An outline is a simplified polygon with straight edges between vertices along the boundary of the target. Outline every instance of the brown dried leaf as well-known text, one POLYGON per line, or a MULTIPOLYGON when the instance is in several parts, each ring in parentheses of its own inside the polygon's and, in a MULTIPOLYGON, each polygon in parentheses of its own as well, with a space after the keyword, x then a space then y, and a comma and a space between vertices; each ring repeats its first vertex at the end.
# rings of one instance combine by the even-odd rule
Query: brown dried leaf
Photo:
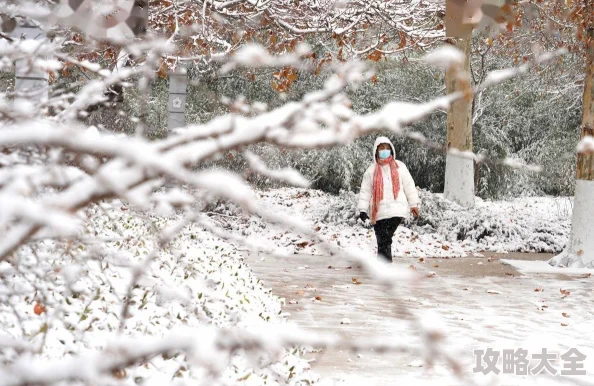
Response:
POLYGON ((568 324, 566 323, 561 323, 561 326, 568 326, 568 324))
POLYGON ((362 282, 357 278, 353 277, 352 279, 352 283, 358 285, 362 284, 362 282))
POLYGON ((321 296, 315 296, 315 299, 319 301, 323 300, 322 299, 321 296))
POLYGON ((569 318, 570 316, 570 315, 564 312, 562 314, 563 317, 569 318))
POLYGON ((564 297, 568 296, 570 295, 570 291, 566 290, 560 288, 560 292, 563 296, 564 297))
POLYGON ((113 369, 111 373, 113 377, 117 379, 121 379, 125 378, 127 374, 126 373, 125 369, 113 369))
POLYGON ((296 246, 302 249, 306 247, 309 243, 308 241, 302 241, 304 242, 297 243, 296 246))

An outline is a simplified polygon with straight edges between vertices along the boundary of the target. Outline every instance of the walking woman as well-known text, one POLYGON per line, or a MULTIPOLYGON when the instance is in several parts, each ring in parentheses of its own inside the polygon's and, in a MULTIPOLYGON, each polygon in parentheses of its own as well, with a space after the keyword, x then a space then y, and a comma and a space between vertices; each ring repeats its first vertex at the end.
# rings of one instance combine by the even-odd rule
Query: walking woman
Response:
POLYGON ((358 207, 360 214, 360 219, 364 222, 369 218, 374 228, 377 241, 378 256, 392 263, 392 238, 397 228, 410 211, 415 217, 419 217, 419 196, 413 179, 405 164, 395 159, 395 148, 389 139, 385 137, 378 137, 375 142, 373 153, 375 161, 364 173, 359 196, 358 207))

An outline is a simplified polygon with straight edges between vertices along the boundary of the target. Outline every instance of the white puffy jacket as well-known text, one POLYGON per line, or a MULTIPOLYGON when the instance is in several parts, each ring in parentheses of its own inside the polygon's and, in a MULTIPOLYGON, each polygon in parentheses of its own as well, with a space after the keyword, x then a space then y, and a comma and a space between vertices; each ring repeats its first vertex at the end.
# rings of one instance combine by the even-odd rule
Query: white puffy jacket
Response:
MULTIPOLYGON (((368 168, 364 174, 359 195, 358 208, 360 212, 366 212, 371 217, 372 184, 375 167, 382 167, 382 174, 384 186, 384 196, 379 205, 376 221, 394 217, 408 218, 411 207, 418 207, 420 202, 418 193, 413 179, 409 171, 403 162, 396 160, 400 181, 400 188, 398 197, 394 200, 393 190, 385 187, 392 187, 391 173, 389 165, 380 166, 375 162, 368 168)), ((392 149, 392 155, 395 155, 395 149, 390 140, 386 137, 378 137, 375 142, 373 153, 373 159, 375 159, 376 150, 379 145, 383 143, 388 143, 392 149)))

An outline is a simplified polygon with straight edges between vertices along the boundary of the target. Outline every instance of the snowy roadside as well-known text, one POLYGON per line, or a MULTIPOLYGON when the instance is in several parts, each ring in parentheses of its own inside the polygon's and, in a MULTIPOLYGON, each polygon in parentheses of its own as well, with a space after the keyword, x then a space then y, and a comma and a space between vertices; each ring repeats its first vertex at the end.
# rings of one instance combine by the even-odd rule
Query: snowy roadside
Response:
MULTIPOLYGON (((120 201, 107 206, 91 206, 85 214, 93 220, 86 236, 90 243, 65 245, 43 240, 34 249, 24 248, 19 251, 21 264, 16 268, 6 262, 0 262, 0 339, 21 342, 23 346, 42 347, 41 353, 32 357, 44 362, 71 358, 107 349, 123 339, 134 338, 140 342, 163 337, 181 329, 209 326, 223 327, 258 328, 263 324, 285 324, 287 319, 282 313, 282 300, 270 293, 252 273, 236 248, 192 224, 185 226, 171 244, 151 255, 156 245, 153 240, 154 230, 169 227, 181 219, 177 216, 140 216, 120 201), (131 273, 143 266, 147 267, 130 293, 131 273), (128 297, 130 306, 127 318, 122 326, 123 304, 128 297), (145 266, 146 256, 153 257, 145 266)), ((229 363, 216 352, 206 355, 212 363, 193 363, 191 355, 175 353, 159 356, 96 380, 98 384, 161 386, 172 382, 211 385, 256 385, 265 384, 290 385, 315 383, 318 379, 309 369, 309 363, 302 359, 299 350, 287 350, 278 356, 257 361, 244 355, 234 355, 229 363)), ((15 383, 24 367, 13 372, 0 369, 0 385, 15 383)), ((0 353, 0 362, 10 363, 18 357, 16 349, 2 349, 0 353)), ((84 373, 84 369, 71 369, 61 366, 65 372, 84 373)), ((44 363, 37 362, 37 371, 47 371, 44 363)))
MULTIPOLYGON (((64 244, 46 241, 21 249, 19 271, 6 262, 0 263, 0 327, 3 332, 0 338, 10 337, 29 346, 43 348, 37 357, 43 360, 65 358, 106 349, 114 339, 160 337, 181 328, 206 326, 256 328, 262 323, 283 324, 282 301, 263 286, 244 262, 238 244, 212 236, 200 225, 192 223, 183 227, 178 236, 165 248, 155 249, 155 229, 162 230, 181 220, 178 214, 140 215, 119 201, 109 205, 89 207, 85 216, 93 220, 80 243, 64 244), (130 292, 131 273, 143 264, 147 256, 152 256, 143 275, 130 292), (130 295, 128 316, 122 326, 123 304, 130 295)), ((398 230, 394 244, 396 255, 415 257, 451 257, 472 255, 484 250, 507 251, 529 250, 540 251, 557 251, 562 248, 569 231, 570 202, 566 199, 530 198, 498 203, 479 202, 476 209, 464 211, 436 196, 423 192, 423 215, 418 224, 408 222, 398 230), (456 240, 461 229, 467 240, 456 240)), ((318 379, 298 350, 287 350, 279 356, 267 359, 264 366, 248 360, 247 356, 235 355, 231 362, 219 362, 215 381, 211 367, 191 365, 184 355, 161 356, 106 377, 104 384, 112 384, 116 377, 118 384, 147 386, 167 384, 172 380, 202 380, 204 384, 268 384, 291 385, 315 383, 318 379)), ((284 215, 306 219, 317 233, 329 242, 344 248, 365 250, 374 254, 374 232, 357 223, 353 193, 334 197, 315 190, 289 188, 257 192, 264 206, 284 215)), ((257 245, 268 246, 282 252, 318 255, 326 253, 318 244, 251 216, 244 215, 232 205, 221 203, 208 208, 207 215, 231 235, 244 237, 257 245)), ((17 348, 0 351, 0 360, 8 364, 17 358, 17 348)))
MULTIPOLYGON (((512 252, 535 252, 558 253, 562 251, 569 237, 572 199, 561 197, 531 197, 514 199, 509 201, 485 201, 477 198, 477 206, 472 209, 464 209, 444 199, 442 195, 421 191, 422 207, 421 218, 417 220, 408 219, 396 232, 393 247, 396 256, 424 257, 453 257, 476 256, 485 251, 501 253, 512 252)), ((345 248, 356 248, 374 254, 375 242, 373 230, 365 227, 357 220, 356 195, 350 192, 335 196, 314 190, 287 188, 258 192, 264 205, 285 215, 303 218, 310 223, 313 229, 330 242, 345 248)), ((214 211, 227 217, 222 222, 230 230, 235 230, 262 243, 271 242, 284 253, 321 254, 325 253, 315 242, 261 222, 253 218, 243 218, 235 207, 221 203, 214 211)))

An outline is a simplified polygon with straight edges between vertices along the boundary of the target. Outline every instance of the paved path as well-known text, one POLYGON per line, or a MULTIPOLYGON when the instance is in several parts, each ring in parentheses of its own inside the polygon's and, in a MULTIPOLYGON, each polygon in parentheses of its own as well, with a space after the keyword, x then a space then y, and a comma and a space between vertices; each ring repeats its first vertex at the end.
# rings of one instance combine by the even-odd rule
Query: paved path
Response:
MULTIPOLYGON (((583 340, 584 335, 590 337, 594 312, 594 278, 559 275, 522 275, 510 267, 497 262, 497 258, 427 259, 420 263, 418 259, 398 259, 393 263, 406 267, 413 265, 423 276, 432 271, 437 274, 420 282, 415 288, 403 286, 397 298, 387 294, 357 267, 350 268, 337 257, 303 256, 295 255, 285 259, 252 255, 246 258, 256 275, 277 295, 286 299, 285 311, 291 314, 290 319, 306 330, 338 333, 350 338, 362 339, 379 335, 391 339, 420 342, 419 338, 406 320, 402 308, 420 311, 430 309, 439 312, 445 321, 448 340, 461 350, 460 358, 471 373, 475 360, 471 350, 492 347, 515 349, 522 347, 532 347, 531 354, 544 347, 555 349, 553 342, 560 342, 560 348, 565 350, 573 345, 581 350, 594 349, 592 339, 583 340), (571 292, 570 296, 562 297, 560 287, 571 292), (348 318, 351 324, 340 324, 344 318, 348 318), (362 284, 353 284, 353 278, 357 278, 362 284)), ((396 379, 434 379, 436 374, 449 371, 441 365, 430 375, 419 365, 421 358, 408 354, 351 353, 334 351, 313 354, 313 369, 322 375, 337 379, 360 380, 361 384, 394 385, 396 379)), ((507 259, 515 256, 505 255, 507 259)))

